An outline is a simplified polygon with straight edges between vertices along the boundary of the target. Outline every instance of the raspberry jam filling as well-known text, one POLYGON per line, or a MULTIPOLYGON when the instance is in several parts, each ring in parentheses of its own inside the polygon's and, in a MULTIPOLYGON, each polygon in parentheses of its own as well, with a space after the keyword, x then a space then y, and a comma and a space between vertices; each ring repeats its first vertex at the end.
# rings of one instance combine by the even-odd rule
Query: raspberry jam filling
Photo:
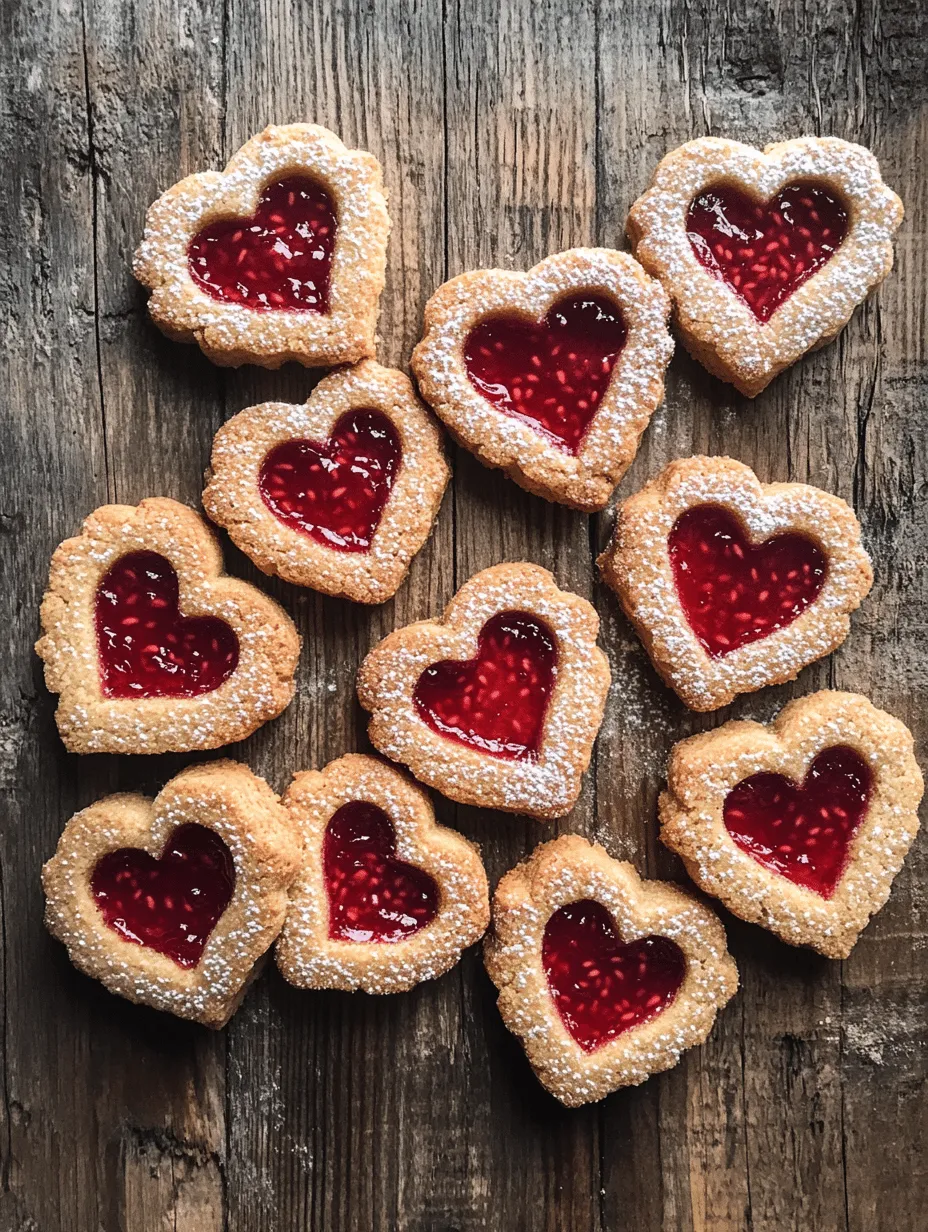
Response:
POLYGON ((107 925, 126 940, 166 955, 182 968, 196 967, 210 936, 231 899, 235 885, 235 867, 227 846, 213 830, 197 824, 185 824, 174 830, 158 859, 138 848, 123 848, 107 854, 95 865, 91 880, 92 895, 107 925))
POLYGON ((687 235, 699 261, 745 301, 759 321, 766 324, 774 313, 803 283, 829 261, 848 234, 848 212, 845 204, 826 187, 812 182, 798 181, 788 184, 771 200, 763 204, 732 185, 716 184, 691 201, 687 217, 687 235))
POLYGON ((439 906, 439 889, 433 878, 421 869, 396 858, 396 839, 393 825, 383 810, 368 802, 352 801, 339 808, 328 822, 323 843, 324 872, 329 902, 329 936, 334 939, 359 942, 400 942, 430 923, 436 916, 439 906))
POLYGON ((462 661, 448 660, 432 664, 421 673, 412 695, 420 717, 434 732, 502 759, 536 761, 542 738, 545 717, 556 677, 558 655, 556 637, 546 624, 529 613, 509 611, 494 615, 480 630, 476 659, 462 661))
POLYGON ((780 534, 756 545, 749 542, 737 516, 717 505, 696 505, 679 516, 668 538, 668 550, 677 591, 686 619, 709 656, 720 658, 793 622, 819 595, 827 573, 827 558, 813 541, 799 534, 780 534))
POLYGON ((548 985, 566 1029, 585 1052, 592 1052, 626 1031, 652 1020, 672 1003, 684 979, 687 964, 680 948, 670 938, 654 935, 628 943, 621 942, 609 911, 599 903, 587 898, 562 907, 549 918, 543 938, 542 957, 548 985))
POLYGON ((210 224, 194 236, 188 248, 188 265, 193 281, 213 298, 261 311, 276 310, 328 312, 330 279, 337 227, 334 205, 328 192, 311 178, 296 176, 266 186, 254 215, 247 219, 224 219, 210 224))
POLYGON ((723 812, 725 826, 736 845, 765 867, 829 900, 832 896, 848 862, 851 843, 866 814, 872 789, 872 776, 866 761, 854 750, 846 746, 834 746, 817 755, 801 785, 777 773, 758 773, 740 782, 726 796, 723 812))
POLYGON ((236 669, 239 654, 238 639, 229 625, 215 617, 182 618, 178 606, 178 578, 168 559, 152 551, 137 551, 119 558, 99 583, 95 603, 95 619, 102 691, 109 698, 195 697, 218 688, 236 669))
POLYGON ((489 317, 473 328, 464 345, 465 365, 472 385, 497 408, 527 424, 569 453, 577 454, 609 383, 614 365, 626 342, 627 330, 619 307, 601 295, 585 294, 560 299, 539 324, 512 317, 489 317))
POLYGON ((259 488, 264 503, 282 523, 335 550, 350 552, 368 552, 401 463, 402 447, 395 426, 387 416, 376 410, 353 410, 341 415, 327 441, 319 442, 297 438, 277 444, 265 457, 259 471, 259 488))

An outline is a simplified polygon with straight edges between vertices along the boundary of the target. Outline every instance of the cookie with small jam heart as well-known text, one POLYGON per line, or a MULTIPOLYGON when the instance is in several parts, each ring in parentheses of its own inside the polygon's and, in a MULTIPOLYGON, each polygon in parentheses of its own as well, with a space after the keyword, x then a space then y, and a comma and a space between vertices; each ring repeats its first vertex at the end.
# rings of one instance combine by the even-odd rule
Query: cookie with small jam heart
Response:
POLYGON ((229 367, 250 363, 273 369, 290 360, 314 367, 350 363, 374 354, 379 299, 384 286, 386 245, 390 226, 380 164, 367 152, 348 149, 335 134, 316 124, 270 126, 239 149, 223 171, 192 174, 166 191, 148 210, 143 238, 134 256, 133 273, 150 291, 149 316, 164 333, 177 341, 197 343, 212 362, 229 367))
POLYGON ((55 721, 69 752, 152 753, 212 749, 244 738, 285 709, 293 695, 300 640, 293 623, 280 606, 250 584, 225 575, 219 543, 205 521, 190 508, 168 498, 148 498, 136 506, 106 505, 85 519, 80 535, 62 543, 55 551, 40 615, 44 632, 35 647, 44 662, 47 688, 60 696, 55 721))
POLYGON ((498 1005, 506 1027, 518 1037, 539 1080, 560 1102, 573 1107, 601 1099, 618 1088, 643 1083, 650 1075, 674 1067, 683 1051, 706 1041, 717 1014, 738 989, 737 969, 727 950, 724 929, 714 913, 670 883, 642 881, 632 865, 612 859, 602 847, 575 835, 566 835, 538 847, 529 858, 502 877, 493 899, 491 930, 485 943, 485 965, 499 992, 498 1005))
POLYGON ((636 454, 640 437, 663 396, 663 374, 674 347, 666 326, 670 308, 665 292, 630 255, 607 249, 575 249, 548 257, 526 273, 487 269, 459 275, 437 289, 425 307, 425 333, 410 362, 422 393, 456 440, 488 466, 503 469, 517 484, 545 498, 587 511, 602 509, 636 454))
POLYGON ((558 588, 550 572, 529 563, 495 565, 475 575, 457 592, 440 619, 421 621, 390 633, 365 659, 358 674, 358 697, 370 714, 369 737, 378 751, 407 766, 418 779, 458 802, 548 819, 565 815, 575 804, 602 718, 610 680, 608 662, 596 643, 599 619, 588 601, 558 588))
POLYGON ((618 596, 660 675, 692 710, 707 711, 728 704, 736 695, 793 679, 804 666, 834 651, 849 633, 849 614, 856 610, 872 585, 873 573, 853 510, 841 499, 808 485, 795 483, 761 484, 748 466, 727 457, 696 457, 674 461, 662 473, 618 509, 612 542, 599 559, 602 575, 618 596))
POLYGON ((416 396, 406 374, 367 360, 324 377, 303 406, 271 402, 242 410, 219 430, 213 444, 210 475, 202 498, 205 511, 265 573, 279 575, 287 581, 359 602, 380 604, 393 595, 404 579, 411 560, 428 538, 449 478, 440 429, 416 396))
POLYGON ((404 774, 376 757, 349 753, 321 770, 298 773, 282 801, 303 841, 303 864, 291 892, 287 918, 275 951, 277 964, 288 982, 304 988, 331 988, 381 994, 406 991, 420 982, 438 977, 456 964, 465 949, 480 940, 489 922, 488 885, 478 848, 456 832, 437 824, 428 795, 404 774))
POLYGON ((740 917, 767 928, 790 944, 809 946, 832 958, 846 958, 869 919, 882 907, 916 833, 923 781, 913 754, 913 738, 906 726, 858 694, 822 691, 787 704, 771 725, 736 720, 678 743, 670 754, 667 789, 660 798, 661 839, 681 857, 695 883, 740 917))
POLYGON ((119 996, 218 1029, 233 1015, 282 926, 287 909, 288 889, 299 868, 300 839, 271 788, 242 764, 223 760, 186 769, 166 784, 155 799, 127 792, 104 798, 71 818, 41 876, 46 898, 45 926, 65 946, 74 965, 119 996))
POLYGON ((626 227, 636 256, 649 273, 660 279, 673 301, 675 324, 688 351, 710 371, 753 398, 778 374, 808 351, 831 341, 848 322, 855 309, 890 272, 893 262, 892 237, 904 218, 901 200, 883 182, 876 159, 866 148, 832 137, 806 137, 773 144, 761 151, 737 141, 708 137, 691 141, 666 156, 657 168, 650 188, 633 204, 626 227))

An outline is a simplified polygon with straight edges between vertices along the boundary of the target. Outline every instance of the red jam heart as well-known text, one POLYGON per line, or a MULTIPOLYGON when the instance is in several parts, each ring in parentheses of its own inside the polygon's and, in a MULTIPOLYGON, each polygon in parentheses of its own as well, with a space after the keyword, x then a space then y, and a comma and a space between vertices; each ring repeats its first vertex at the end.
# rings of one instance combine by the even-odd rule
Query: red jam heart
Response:
POLYGON ((95 617, 102 690, 109 698, 195 697, 218 688, 234 671, 238 662, 238 639, 228 624, 215 617, 181 618, 178 606, 179 587, 176 572, 166 558, 152 551, 135 551, 122 557, 110 568, 97 587, 95 617))
POLYGON ((549 987, 565 1027, 585 1052, 592 1052, 628 1030, 652 1020, 672 1003, 685 977, 686 961, 681 949, 672 940, 655 934, 629 943, 621 942, 609 911, 595 900, 581 900, 560 908, 549 918, 543 938, 542 959, 549 987))
POLYGON ((261 311, 276 310, 328 312, 330 279, 337 227, 334 205, 327 190, 310 178, 295 176, 265 187, 254 216, 247 219, 225 219, 212 223, 195 235, 188 248, 188 265, 193 281, 213 298, 261 311))
POLYGON ((848 230, 848 212, 845 204, 828 189, 813 182, 790 182, 774 199, 762 204, 731 185, 719 184, 708 189, 691 202, 687 217, 688 238, 699 261, 744 300, 761 323, 767 323, 776 310, 810 277, 831 259, 845 238, 848 230))
POLYGON ((558 655, 555 634, 540 620, 528 613, 508 611, 495 615, 481 628, 476 659, 464 661, 447 660, 433 664, 421 673, 413 693, 414 704, 425 723, 439 734, 497 757, 513 760, 536 760, 541 743, 545 717, 555 681, 558 655))
POLYGON ((726 796, 723 812, 725 826, 735 843, 760 864, 827 899, 832 896, 848 862, 851 842, 867 812, 873 779, 867 763, 854 749, 837 745, 818 754, 801 786, 777 773, 758 773, 740 782, 726 796))
POLYGON ((696 505, 680 515, 669 536, 668 549, 677 591, 686 619, 709 656, 722 657, 793 622, 818 597, 827 573, 827 558, 815 543, 799 534, 782 534, 756 545, 749 542, 737 517, 718 505, 696 505))
POLYGON ((577 454, 608 385, 614 365, 625 344, 627 331, 620 309, 605 297, 588 294, 560 299, 539 324, 512 317, 487 317, 470 332, 464 346, 464 359, 469 378, 476 389, 498 409, 528 424, 570 454, 577 454))
POLYGON ((421 869, 395 858, 396 840, 393 825, 384 811, 369 802, 354 801, 344 805, 334 813, 326 829, 323 846, 324 871, 329 901, 329 936, 334 939, 359 942, 399 942, 431 923, 438 911, 440 894, 435 880, 421 869))
POLYGON ((368 552, 401 463, 401 444, 395 426, 387 416, 376 410, 351 410, 340 417, 326 442, 295 439, 277 445, 264 457, 259 474, 259 488, 265 504, 281 522, 332 549, 349 552, 368 552))
POLYGON ((186 824, 174 830, 159 859, 138 848, 121 848, 102 857, 95 867, 91 879, 92 894, 107 925, 127 941, 158 951, 185 969, 197 966, 209 937, 231 899, 235 885, 235 866, 226 844, 212 829, 196 824, 186 824))

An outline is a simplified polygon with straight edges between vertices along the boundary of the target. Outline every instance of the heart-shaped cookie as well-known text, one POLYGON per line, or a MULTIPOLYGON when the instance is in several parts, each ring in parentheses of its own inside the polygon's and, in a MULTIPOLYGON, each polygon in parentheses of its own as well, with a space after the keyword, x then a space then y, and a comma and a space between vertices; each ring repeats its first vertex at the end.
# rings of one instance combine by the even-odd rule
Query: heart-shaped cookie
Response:
POLYGON ((661 160, 648 191, 631 207, 627 228, 638 261, 663 283, 673 302, 675 321, 686 347, 707 369, 751 397, 809 350, 835 338, 858 306, 889 272, 893 262, 892 237, 904 218, 901 201, 882 181, 876 159, 866 149, 836 138, 805 137, 767 146, 763 152, 736 141, 704 137, 687 143, 661 160))
POLYGON ((712 912, 670 883, 641 881, 632 865, 611 859, 602 847, 571 834, 544 844, 502 879, 493 898, 491 931, 485 944, 485 964, 500 993, 498 1005, 507 1028, 519 1037, 540 1082, 559 1100, 571 1107, 598 1100, 622 1086, 637 1085, 652 1074, 673 1067, 684 1050, 706 1040, 719 1010, 737 989, 737 969, 727 951, 724 930, 712 912))
POLYGON ((666 326, 670 305, 662 289, 630 256, 607 249, 573 249, 547 258, 526 273, 490 269, 462 274, 441 286, 425 306, 425 334, 410 361, 423 395, 459 442, 488 466, 500 468, 529 491, 585 511, 602 508, 637 452, 638 441, 663 396, 663 373, 674 348, 666 326))
POLYGON ((229 760, 188 768, 167 783, 154 800, 128 792, 104 798, 71 818, 43 872, 47 928, 67 946, 71 962, 119 996, 214 1027, 222 1027, 238 1006, 258 964, 278 935, 287 909, 287 889, 299 869, 300 841, 272 789, 244 766, 229 760))
POLYGON ((384 754, 407 765, 416 777, 459 802, 528 814, 543 819, 562 816, 574 806, 602 717, 611 674, 605 657, 596 645, 599 620, 590 603, 558 588, 550 572, 528 563, 498 565, 476 574, 459 590, 439 620, 419 622, 389 634, 364 660, 357 679, 360 703, 370 712, 370 741, 384 754))
POLYGON ((750 721, 734 721, 678 743, 671 752, 667 788, 660 800, 661 840, 682 857, 694 882, 742 918, 766 927, 791 944, 811 946, 829 957, 846 958, 871 916, 882 907, 918 828, 917 809, 924 789, 909 730, 900 722, 857 694, 823 691, 789 703, 769 727, 750 721))
POLYGON ((277 963, 287 980, 298 986, 389 993, 403 991, 450 970, 465 949, 481 938, 489 921, 488 886, 477 847, 453 831, 437 825, 428 796, 406 776, 376 757, 349 754, 329 764, 323 771, 297 774, 283 801, 304 843, 303 867, 291 891, 291 906, 275 952, 277 963))
POLYGON ((417 397, 406 374, 367 360, 324 377, 304 405, 265 403, 239 412, 218 431, 213 445, 210 477, 202 498, 205 511, 264 572, 281 576, 288 581, 360 602, 379 603, 391 597, 402 583, 411 560, 427 539, 449 478, 439 428, 417 397))
POLYGON ((222 574, 222 556, 214 534, 195 512, 173 500, 152 497, 135 506, 103 505, 85 520, 80 535, 61 544, 53 556, 49 584, 40 610, 44 635, 35 646, 44 663, 47 687, 60 695, 56 718, 61 736, 70 751, 148 753, 214 748, 244 738, 269 719, 277 716, 291 700, 300 642, 287 613, 254 587, 222 574))
POLYGON ((762 485, 747 466, 728 458, 693 457, 672 462, 658 477, 619 508, 612 543, 598 559, 604 578, 617 593, 659 673, 691 709, 705 711, 725 705, 737 695, 794 678, 801 668, 836 649, 848 634, 850 616, 871 588, 873 576, 854 513, 843 500, 808 485, 785 483, 762 485))
POLYGON ((386 244, 390 225, 379 162, 367 152, 347 149, 335 134, 317 125, 270 126, 245 144, 222 171, 192 174, 164 193, 148 210, 143 239, 134 257, 134 275, 152 291, 149 314, 162 331, 178 341, 196 342, 214 363, 235 366, 249 362, 274 369, 290 359, 312 367, 350 363, 375 353, 374 333, 384 278, 386 244))

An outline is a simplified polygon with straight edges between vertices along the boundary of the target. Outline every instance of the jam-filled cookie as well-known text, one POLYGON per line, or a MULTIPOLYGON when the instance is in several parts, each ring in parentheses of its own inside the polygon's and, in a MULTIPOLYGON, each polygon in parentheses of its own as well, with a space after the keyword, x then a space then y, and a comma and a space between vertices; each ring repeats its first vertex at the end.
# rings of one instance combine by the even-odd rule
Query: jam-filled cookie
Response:
POLYGON ((718 1013, 738 989, 737 967, 728 953, 723 926, 710 910, 670 883, 642 881, 631 864, 611 859, 602 847, 572 834, 544 844, 500 881, 493 900, 491 931, 485 944, 485 965, 499 992, 498 1005, 506 1026, 519 1038, 540 1082, 565 1105, 577 1106, 600 1099, 620 1087, 640 1084, 652 1074, 674 1067, 683 1051, 705 1041, 718 1013))
POLYGON ((475 575, 457 592, 440 619, 421 621, 390 633, 363 661, 358 678, 358 699, 370 713, 370 741, 385 755, 408 766, 416 777, 456 801, 547 819, 564 815, 574 806, 602 718, 610 677, 607 660, 596 644, 599 619, 588 601, 558 588, 550 572, 529 563, 495 565, 475 575))
POLYGON ((323 771, 299 773, 282 800, 304 842, 302 869, 291 891, 289 912, 275 952, 277 964, 287 980, 300 987, 358 990, 376 994, 401 992, 447 971, 459 960, 463 951, 481 938, 489 922, 488 885, 477 847, 457 833, 437 824, 428 795, 404 774, 376 757, 349 754, 329 764, 323 771))
POLYGON ((892 237, 904 218, 901 200, 882 182, 877 161, 867 149, 836 138, 804 137, 767 146, 763 151, 735 141, 708 137, 690 141, 661 160, 649 189, 632 206, 627 227, 638 261, 662 282, 673 300, 675 321, 687 350, 710 371, 751 397, 809 350, 832 340, 846 324, 855 309, 890 271, 893 261, 892 237))
POLYGON ((742 918, 766 927, 791 944, 810 946, 831 958, 846 958, 871 916, 883 906, 918 828, 917 809, 923 793, 922 777, 913 755, 913 736, 900 722, 857 694, 823 691, 789 703, 769 727, 753 721, 734 721, 676 744, 670 756, 667 788, 660 800, 661 838, 682 859, 696 884, 742 918))
POLYGON ((149 498, 137 506, 105 505, 86 518, 80 536, 64 541, 55 552, 40 615, 44 634, 36 644, 49 690, 60 695, 56 719, 64 743, 71 752, 154 753, 215 748, 243 738, 283 711, 292 698, 301 639, 283 609, 253 586, 224 574, 220 547, 208 524, 188 507, 166 498, 149 498))
POLYGON ((849 632, 849 617, 869 591, 874 577, 854 513, 844 501, 809 485, 794 483, 761 484, 747 466, 726 457, 694 457, 674 462, 618 510, 613 541, 599 559, 603 577, 616 592, 626 613, 636 628, 658 672, 690 708, 704 712, 728 704, 736 695, 793 679, 804 666, 836 650, 849 632))
POLYGON ((222 171, 190 175, 165 192, 148 210, 143 239, 133 259, 136 278, 152 291, 148 312, 163 333, 180 342, 195 342, 214 363, 233 367, 249 362, 273 369, 290 360, 317 367, 353 362, 374 353, 379 299, 384 283, 386 243, 390 227, 380 165, 370 153, 346 148, 334 133, 315 124, 272 125, 246 143, 222 171))
POLYGON ((224 760, 186 769, 165 785, 155 800, 128 792, 106 797, 71 817, 42 876, 46 899, 46 926, 66 947, 74 965, 121 997, 214 1027, 222 1027, 237 1008, 262 959, 278 935, 286 913, 289 887, 299 867, 300 839, 272 789, 245 766, 224 760))
POLYGON ((322 380, 305 404, 266 403, 243 410, 221 428, 213 444, 210 478, 202 499, 209 518, 227 529, 233 541, 265 572, 333 595, 367 603, 380 603, 391 597, 404 579, 410 561, 428 537, 449 477, 439 429, 414 393, 410 380, 402 373, 366 359, 354 367, 340 370, 322 380))
POLYGON ((663 396, 663 374, 674 347, 666 326, 670 305, 662 287, 629 255, 607 249, 573 249, 547 258, 526 273, 490 269, 466 273, 444 284, 432 296, 425 309, 425 335, 413 353, 412 366, 423 395, 459 442, 488 466, 503 469, 514 481, 534 493, 585 511, 601 509, 635 456, 640 437, 663 396))

